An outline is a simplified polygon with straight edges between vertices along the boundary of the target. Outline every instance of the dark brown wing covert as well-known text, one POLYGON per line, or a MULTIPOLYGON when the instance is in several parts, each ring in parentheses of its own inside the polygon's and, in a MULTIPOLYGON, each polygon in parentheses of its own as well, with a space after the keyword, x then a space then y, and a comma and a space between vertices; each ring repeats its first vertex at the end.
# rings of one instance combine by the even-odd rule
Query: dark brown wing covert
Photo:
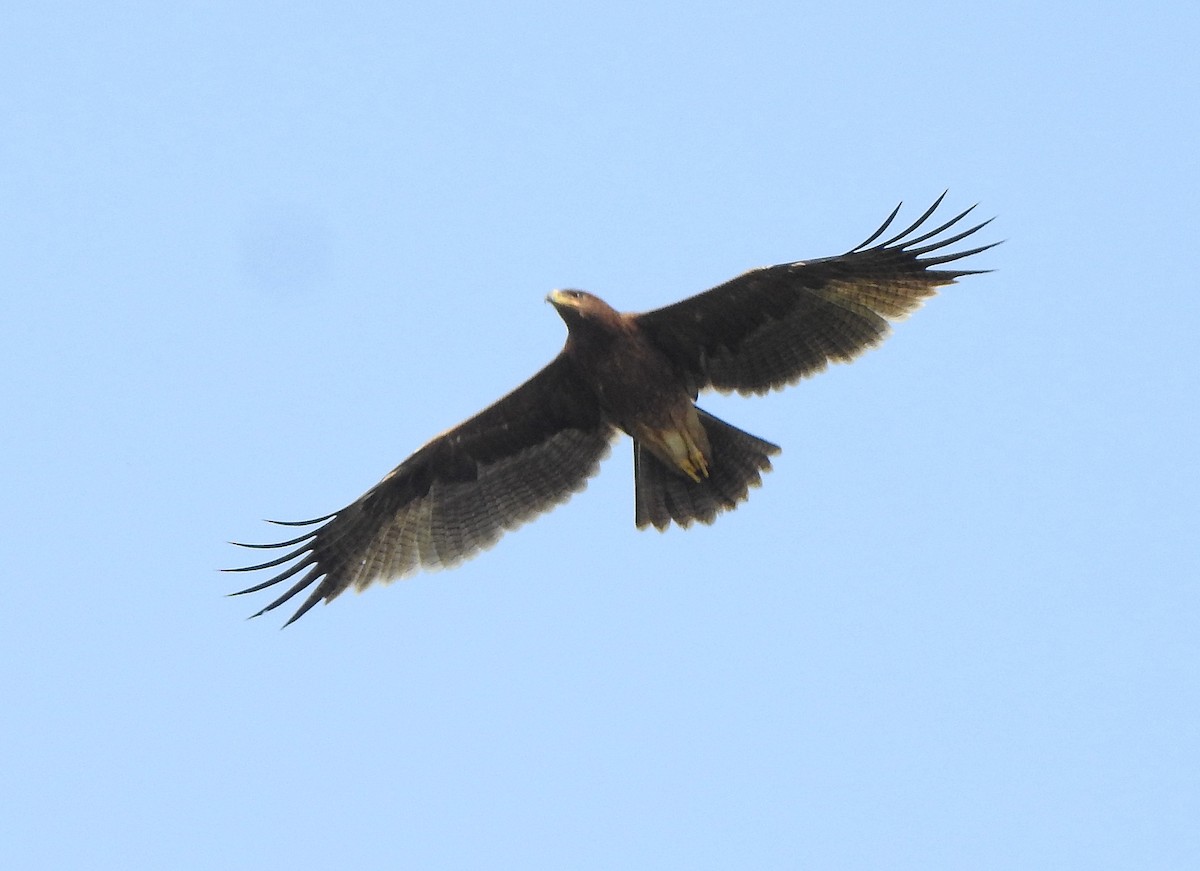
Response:
POLYGON ((255 616, 280 606, 310 585, 317 585, 288 623, 296 620, 322 599, 329 601, 353 585, 360 590, 374 582, 395 580, 418 571, 452 567, 496 542, 505 531, 512 530, 582 491, 608 451, 614 432, 562 354, 530 380, 482 412, 427 443, 368 492, 341 511, 309 521, 281 525, 317 527, 296 538, 275 544, 242 546, 261 548, 294 548, 270 562, 229 571, 257 571, 293 563, 276 576, 234 595, 255 592, 301 575, 294 585, 255 616))
POLYGON ((693 380, 692 387, 761 395, 824 369, 829 362, 848 362, 882 341, 889 332, 889 322, 904 318, 941 287, 962 276, 988 270, 932 269, 991 248, 989 244, 967 250, 944 252, 947 247, 978 232, 988 221, 934 241, 929 241, 956 226, 974 207, 927 232, 916 235, 941 203, 945 193, 922 216, 904 231, 875 245, 899 213, 899 205, 872 237, 843 255, 752 270, 702 294, 637 316, 639 327, 693 380))

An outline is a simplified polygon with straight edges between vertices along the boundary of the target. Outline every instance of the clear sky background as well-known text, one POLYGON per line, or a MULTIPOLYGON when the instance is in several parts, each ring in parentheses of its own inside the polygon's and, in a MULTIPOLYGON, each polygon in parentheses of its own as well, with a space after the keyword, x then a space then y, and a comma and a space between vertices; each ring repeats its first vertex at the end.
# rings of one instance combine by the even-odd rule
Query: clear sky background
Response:
POLYGON ((5 868, 1190 869, 1200 867, 1200 544, 1196 239, 1200 197, 1200 11, 1195 3, 609 3, 597 4, 25 3, 6 10, 0 34, 0 368, 3 603, 0 607, 0 866, 5 868), (254 558, 225 542, 276 537, 261 518, 304 519, 341 508, 425 441, 513 388, 558 352, 565 330, 543 297, 553 287, 585 287, 625 310, 653 309, 758 265, 840 253, 861 241, 901 199, 913 217, 947 187, 950 211, 978 202, 1000 247, 976 259, 996 271, 950 287, 865 358, 764 399, 707 398, 704 407, 785 448, 761 490, 711 528, 636 533, 627 439, 586 492, 459 569, 347 595, 281 632, 284 611, 246 622, 269 597, 224 598, 246 580, 215 571, 254 558))

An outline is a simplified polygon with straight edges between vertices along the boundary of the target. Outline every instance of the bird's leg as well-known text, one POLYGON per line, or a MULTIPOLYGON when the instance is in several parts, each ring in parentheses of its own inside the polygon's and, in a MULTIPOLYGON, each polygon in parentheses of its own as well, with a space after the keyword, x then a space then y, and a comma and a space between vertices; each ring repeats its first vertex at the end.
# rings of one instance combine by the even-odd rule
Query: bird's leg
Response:
POLYGON ((670 466, 676 468, 696 483, 709 476, 708 460, 702 448, 687 430, 661 430, 654 433, 652 439, 644 439, 647 446, 670 466))

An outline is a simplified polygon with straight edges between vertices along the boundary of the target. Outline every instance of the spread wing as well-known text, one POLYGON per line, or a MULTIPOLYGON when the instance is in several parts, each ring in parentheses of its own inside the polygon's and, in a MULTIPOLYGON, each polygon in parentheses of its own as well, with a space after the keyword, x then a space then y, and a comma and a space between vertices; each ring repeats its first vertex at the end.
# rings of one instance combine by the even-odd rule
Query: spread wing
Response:
POLYGON ((282 524, 290 526, 317 526, 303 535, 277 544, 241 546, 260 548, 294 548, 282 556, 261 564, 227 571, 257 571, 295 562, 274 577, 233 595, 256 592, 301 574, 293 586, 254 617, 278 607, 309 586, 317 584, 288 623, 296 620, 322 599, 330 601, 352 585, 361 590, 375 581, 390 581, 423 569, 448 568, 493 545, 502 534, 565 501, 583 488, 607 453, 614 433, 568 359, 561 354, 533 378, 479 414, 427 443, 363 496, 339 512, 309 521, 282 524))
POLYGON ((636 316, 640 328, 691 380, 693 390, 710 388, 759 395, 823 370, 829 362, 848 362, 882 341, 889 332, 889 321, 901 319, 919 307, 924 299, 962 276, 988 270, 933 269, 980 252, 998 243, 952 252, 946 248, 974 234, 989 221, 940 239, 934 238, 956 227, 974 206, 933 229, 919 233, 945 197, 944 193, 918 220, 901 233, 876 244, 898 214, 899 206, 868 240, 843 255, 752 270, 720 286, 684 301, 636 316))

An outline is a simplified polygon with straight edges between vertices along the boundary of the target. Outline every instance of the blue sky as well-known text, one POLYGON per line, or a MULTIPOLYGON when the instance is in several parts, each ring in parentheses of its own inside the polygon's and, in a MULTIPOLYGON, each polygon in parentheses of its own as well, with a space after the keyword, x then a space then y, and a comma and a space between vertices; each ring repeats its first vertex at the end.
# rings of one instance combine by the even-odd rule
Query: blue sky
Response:
POLYGON ((192 4, 33 4, 9 11, 0 37, 0 288, 5 600, 0 616, 1 866, 40 868, 1194 868, 1200 865, 1200 579, 1195 251, 1200 15, 1194 3, 808 4, 192 4), (226 541, 270 539, 264 519, 325 515, 355 498, 424 441, 518 385, 558 351, 565 331, 543 296, 553 287, 585 287, 625 310, 649 309, 707 288, 753 266, 838 253, 860 242, 901 199, 913 216, 946 188, 952 210, 977 202, 1000 246, 978 259, 996 271, 949 288, 867 357, 764 399, 706 398, 705 408, 785 448, 760 491, 714 526, 664 534, 635 532, 629 442, 621 443, 586 492, 461 568, 343 597, 280 633, 277 614, 246 622, 266 597, 224 598, 242 579, 215 572, 246 559, 226 541))

